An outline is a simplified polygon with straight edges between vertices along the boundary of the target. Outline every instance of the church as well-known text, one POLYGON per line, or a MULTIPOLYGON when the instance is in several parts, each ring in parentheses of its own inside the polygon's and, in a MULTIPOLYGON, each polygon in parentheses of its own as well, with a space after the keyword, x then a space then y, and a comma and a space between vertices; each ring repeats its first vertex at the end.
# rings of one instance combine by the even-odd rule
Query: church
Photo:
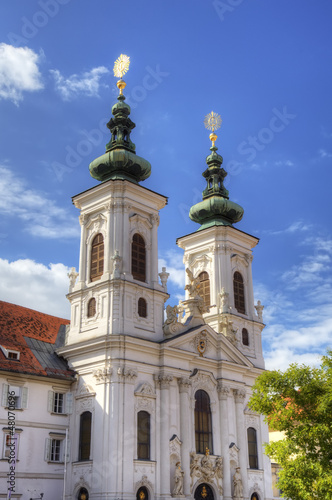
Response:
MULTIPOLYGON (((61 378, 48 393, 48 404, 57 420, 60 412, 67 421, 49 424, 43 465, 62 466, 64 480, 45 495, 45 500, 67 499, 84 500, 155 500, 177 498, 203 500, 273 500, 271 462, 263 452, 263 443, 268 441, 268 429, 261 416, 252 412, 248 406, 252 384, 264 368, 261 338, 263 327, 263 304, 254 302, 252 274, 252 251, 258 242, 257 238, 236 228, 244 213, 243 208, 230 200, 224 181, 226 174, 216 144, 220 117, 212 112, 206 118, 212 144, 206 160, 205 183, 201 201, 190 209, 189 217, 198 224, 196 232, 178 237, 177 244, 183 251, 183 260, 186 273, 185 299, 175 304, 167 291, 168 269, 158 270, 158 237, 159 213, 168 202, 165 196, 144 187, 144 181, 151 174, 151 164, 137 154, 130 136, 135 125, 130 117, 131 109, 125 101, 123 76, 128 68, 128 59, 121 55, 115 65, 119 94, 108 125, 111 135, 104 154, 92 161, 89 167, 91 175, 99 184, 73 197, 73 203, 80 212, 81 239, 78 272, 73 267, 69 275, 69 299, 71 306, 71 319, 60 343, 53 342, 59 361, 68 363, 56 372, 47 371, 46 376, 61 378)), ((25 492, 21 481, 20 494, 11 496, 25 500, 34 496, 25 492)), ((1 409, 8 409, 10 402, 4 395, 1 409)), ((47 490, 47 473, 40 480, 47 490)), ((6 391, 16 384, 5 380, 6 391)), ((28 404, 19 411, 28 412, 28 404)), ((24 431, 20 444, 22 452, 24 431)))

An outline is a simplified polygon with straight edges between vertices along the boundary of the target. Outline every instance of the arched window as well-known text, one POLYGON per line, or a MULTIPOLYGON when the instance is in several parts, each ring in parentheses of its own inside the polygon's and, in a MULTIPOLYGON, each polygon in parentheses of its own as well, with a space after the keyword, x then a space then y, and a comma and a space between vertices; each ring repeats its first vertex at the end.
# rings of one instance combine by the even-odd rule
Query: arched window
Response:
POLYGON ((149 500, 149 498, 148 491, 146 487, 140 487, 137 492, 136 496, 136 500, 149 500))
POLYGON ((96 281, 102 276, 104 268, 104 243, 102 234, 98 233, 94 238, 92 242, 91 254, 90 281, 96 281))
POLYGON ((81 414, 80 419, 79 454, 79 460, 81 461, 90 460, 91 435, 91 422, 92 416, 91 412, 87 411, 81 414))
POLYGON ((243 328, 242 331, 242 344, 246 346, 249 346, 249 334, 247 329, 245 328, 243 328))
POLYGON ((258 463, 257 442, 257 437, 256 430, 251 427, 247 429, 248 444, 249 464, 249 468, 252 469, 258 469, 258 463))
POLYGON ((133 237, 132 244, 132 272, 133 278, 142 281, 146 281, 146 254, 145 243, 142 237, 136 232, 133 237))
POLYGON ((88 303, 88 309, 87 314, 88 318, 94 317, 96 313, 96 302, 95 298, 91 298, 88 303))
POLYGON ((245 305, 244 288, 244 284, 242 275, 237 271, 234 274, 233 278, 233 282, 234 296, 235 307, 239 313, 245 314, 245 305))
POLYGON ((150 414, 145 411, 140 411, 137 415, 137 458, 143 460, 150 460, 150 414))
POLYGON ((203 299, 204 300, 204 304, 206 307, 210 306, 210 282, 208 273, 204 271, 199 274, 200 283, 199 294, 203 299))
POLYGON ((138 315, 141 317, 146 318, 147 316, 147 303, 145 299, 141 297, 138 301, 138 315))
POLYGON ((210 405, 210 399, 207 393, 202 390, 198 390, 195 394, 195 431, 196 453, 201 454, 205 454, 207 447, 211 453, 213 453, 212 432, 212 421, 210 405))

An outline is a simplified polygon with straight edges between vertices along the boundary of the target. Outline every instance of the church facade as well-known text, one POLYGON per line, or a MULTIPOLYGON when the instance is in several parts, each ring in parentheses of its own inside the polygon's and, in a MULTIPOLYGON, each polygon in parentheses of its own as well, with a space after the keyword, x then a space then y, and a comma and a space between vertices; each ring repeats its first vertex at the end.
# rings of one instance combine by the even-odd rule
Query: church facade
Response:
MULTIPOLYGON (((178 238, 177 243, 184 252, 184 268, 186 272, 185 299, 175 305, 167 291, 168 270, 158 271, 158 237, 159 213, 167 203, 166 197, 143 186, 151 171, 150 163, 137 155, 130 135, 134 127, 123 91, 125 84, 121 77, 117 85, 120 91, 108 125, 111 135, 104 154, 90 163, 90 174, 101 183, 73 197, 73 202, 80 211, 81 240, 78 272, 72 267, 68 297, 71 305, 71 320, 61 343, 55 344, 55 332, 52 340, 59 358, 67 362, 60 372, 50 371, 54 358, 51 350, 44 374, 34 372, 33 381, 43 384, 45 404, 45 454, 33 472, 21 475, 47 493, 47 500, 117 500, 156 500, 178 498, 201 500, 273 500, 270 459, 263 454, 263 443, 268 441, 268 429, 261 416, 252 412, 248 406, 252 384, 264 368, 261 334, 264 327, 261 302, 254 304, 252 273, 252 252, 259 239, 234 227, 243 215, 242 207, 231 201, 223 183, 226 173, 216 146, 215 124, 212 119, 211 146, 204 175, 206 183, 201 202, 191 208, 189 217, 199 225, 197 231, 178 238)), ((27 405, 24 412, 27 428, 33 428, 36 436, 41 432, 37 416, 27 405)), ((2 406, 8 411, 8 380, 13 378, 9 364, 4 378, 2 406)), ((16 380, 9 383, 22 391, 26 382, 16 363, 16 380)), ((19 491, 13 497, 26 500, 32 496, 19 484, 19 491)), ((23 447, 24 421, 21 427, 20 455, 28 457, 28 449, 23 447)), ((31 340, 25 340, 29 346, 39 352, 31 340)), ((49 342, 43 333, 39 340, 49 342)), ((1 478, 6 476, 1 463, 1 478)), ((0 498, 7 497, 1 490, 0 498)))
POLYGON ((200 500, 233 499, 267 500, 272 498, 271 471, 270 461, 263 453, 263 443, 268 441, 268 431, 260 416, 251 412, 247 405, 251 387, 264 366, 261 341, 263 305, 254 303, 251 267, 253 250, 258 239, 235 228, 233 224, 242 218, 243 208, 231 201, 223 184, 226 173, 222 167, 222 157, 218 155, 213 128, 211 152, 207 158, 206 183, 202 201, 190 209, 190 217, 201 225, 197 231, 179 238, 176 244, 184 250, 184 267, 186 271, 185 301, 167 306, 164 320, 168 273, 165 268, 158 274, 158 238, 159 212, 167 202, 167 198, 139 184, 150 175, 151 165, 136 154, 130 135, 134 126, 123 93, 124 83, 122 79, 118 82, 120 93, 112 111, 113 116, 108 124, 112 136, 105 153, 90 164, 91 175, 101 183, 74 197, 73 202, 80 211, 81 237, 79 270, 72 269, 70 276, 71 321, 64 346, 58 352, 77 374, 74 407, 70 423, 71 459, 67 465, 66 498, 95 499, 117 498, 147 500, 176 497, 200 500))

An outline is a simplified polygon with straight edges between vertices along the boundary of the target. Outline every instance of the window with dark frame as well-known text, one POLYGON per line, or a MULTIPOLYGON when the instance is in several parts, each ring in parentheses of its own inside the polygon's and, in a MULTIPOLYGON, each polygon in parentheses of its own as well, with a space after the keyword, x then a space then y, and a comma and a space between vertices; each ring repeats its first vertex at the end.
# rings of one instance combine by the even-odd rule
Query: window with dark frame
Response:
POLYGON ((91 412, 87 411, 81 414, 80 419, 79 454, 79 461, 85 461, 90 459, 91 435, 91 424, 92 416, 91 412))
POLYGON ((198 276, 200 280, 199 295, 203 298, 204 304, 207 307, 211 306, 210 305, 210 282, 208 273, 206 271, 202 271, 198 276))
POLYGON ((61 452, 61 447, 62 441, 58 439, 52 439, 51 441, 50 460, 50 461, 54 462, 58 462, 62 461, 61 452))
POLYGON ((140 411, 137 415, 137 458, 141 460, 150 460, 150 414, 145 411, 140 411))
POLYGON ((133 278, 144 282, 146 279, 146 251, 144 239, 136 232, 133 237, 132 244, 132 272, 133 278))
POLYGON ((242 275, 237 271, 234 274, 233 279, 234 299, 235 307, 239 313, 244 314, 245 314, 245 305, 244 288, 244 284, 242 275))
POLYGON ((242 344, 246 346, 249 346, 249 334, 247 329, 245 328, 243 328, 242 331, 242 344))
POLYGON ((141 297, 138 301, 138 315, 141 317, 146 318, 147 316, 147 303, 145 299, 141 297))
POLYGON ((209 396, 206 392, 202 390, 198 390, 195 394, 195 433, 196 453, 201 454, 206 454, 206 449, 207 447, 212 455, 213 452, 212 427, 212 418, 210 404, 210 400, 209 396))
POLYGON ((58 393, 56 392, 54 393, 53 412, 56 413, 60 413, 60 414, 64 413, 64 396, 66 396, 62 393, 58 393))
POLYGON ((92 242, 91 252, 90 281, 97 281, 102 276, 104 268, 104 242, 102 234, 98 233, 94 238, 92 242))
POLYGON ((88 307, 87 316, 89 318, 94 317, 96 313, 96 302, 95 298, 91 298, 88 303, 88 307))
POLYGON ((257 434, 255 429, 251 427, 247 429, 248 445, 249 464, 249 468, 252 469, 258 469, 258 462, 257 441, 257 434))

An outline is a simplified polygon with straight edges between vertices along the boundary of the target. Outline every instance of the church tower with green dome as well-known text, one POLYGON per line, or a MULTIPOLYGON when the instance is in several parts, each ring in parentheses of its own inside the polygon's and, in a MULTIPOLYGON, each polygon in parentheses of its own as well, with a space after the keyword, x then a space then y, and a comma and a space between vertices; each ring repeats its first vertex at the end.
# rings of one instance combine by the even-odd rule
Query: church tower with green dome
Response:
POLYGON ((79 271, 77 280, 73 280, 68 297, 71 303, 71 315, 70 342, 88 340, 93 337, 129 332, 140 337, 160 338, 162 330, 164 303, 168 297, 165 287, 159 283, 158 270, 158 245, 157 233, 159 222, 159 212, 167 203, 167 198, 140 185, 151 174, 151 165, 147 160, 137 155, 131 137, 135 124, 130 118, 130 107, 125 101, 123 90, 126 85, 121 75, 120 80, 116 83, 119 89, 118 102, 112 106, 112 117, 107 125, 111 134, 105 153, 91 162, 89 168, 91 176, 101 182, 98 185, 73 197, 73 203, 80 211, 81 241, 79 271))
POLYGON ((184 249, 184 261, 185 267, 190 269, 194 277, 200 282, 199 293, 203 298, 205 307, 204 320, 218 332, 222 333, 258 367, 263 368, 264 364, 261 340, 261 333, 264 326, 262 319, 263 306, 259 303, 255 306, 254 301, 252 274, 252 250, 258 243, 258 239, 238 229, 234 225, 242 219, 244 210, 241 206, 229 199, 229 193, 223 183, 227 173, 222 167, 223 157, 217 153, 218 149, 215 144, 217 139, 215 132, 221 125, 221 117, 212 111, 205 119, 205 126, 212 131, 210 138, 212 145, 210 149, 211 153, 206 158, 207 167, 202 174, 206 181, 206 186, 202 194, 202 201, 191 207, 189 214, 190 219, 201 225, 194 233, 178 238, 177 243, 180 248, 184 249))

